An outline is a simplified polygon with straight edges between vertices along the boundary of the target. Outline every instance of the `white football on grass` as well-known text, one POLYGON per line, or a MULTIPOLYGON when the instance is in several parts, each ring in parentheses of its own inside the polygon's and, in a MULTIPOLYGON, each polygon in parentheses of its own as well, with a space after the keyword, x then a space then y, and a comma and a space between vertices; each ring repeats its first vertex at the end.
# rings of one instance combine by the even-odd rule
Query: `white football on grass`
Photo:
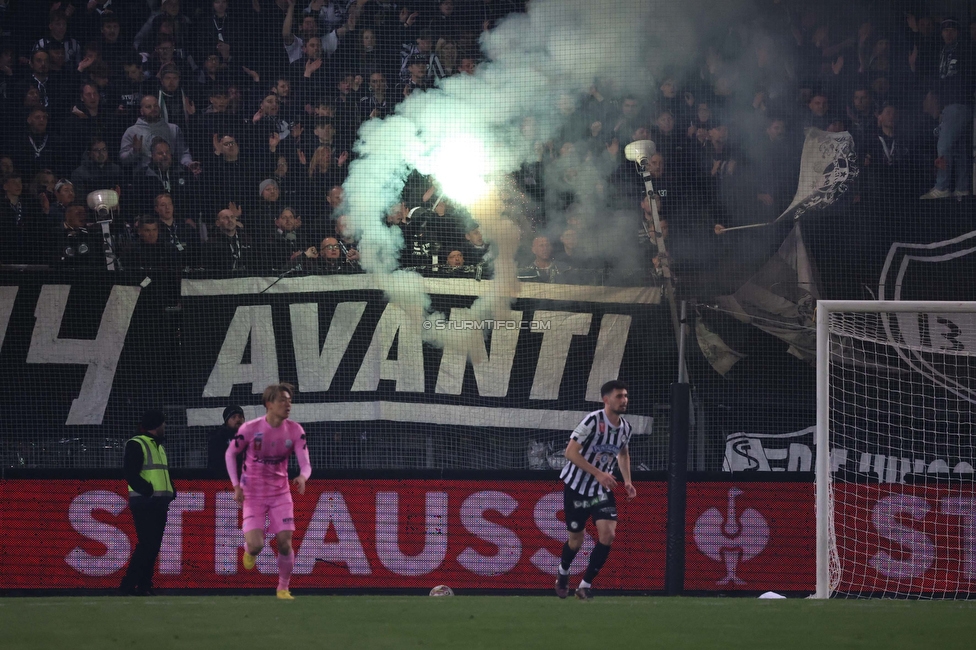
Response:
POLYGON ((430 591, 429 595, 433 597, 448 596, 453 596, 454 594, 453 590, 449 586, 445 585, 437 585, 430 591))

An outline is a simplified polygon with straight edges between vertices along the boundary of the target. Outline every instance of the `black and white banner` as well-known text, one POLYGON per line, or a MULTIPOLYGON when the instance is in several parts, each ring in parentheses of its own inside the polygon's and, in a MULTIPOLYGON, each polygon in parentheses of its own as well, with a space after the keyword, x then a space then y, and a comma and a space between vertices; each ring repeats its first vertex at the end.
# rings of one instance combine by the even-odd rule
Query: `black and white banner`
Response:
MULTIPOLYGON (((228 397, 235 396, 254 407, 246 415, 261 413, 259 396, 266 385, 280 381, 295 382, 300 394, 291 416, 299 422, 374 421, 516 429, 572 429, 585 413, 598 407, 600 385, 612 378, 630 379, 635 395, 655 382, 650 379, 673 351, 660 349, 668 315, 655 307, 661 300, 658 288, 615 288, 521 283, 520 294, 503 318, 475 317, 471 304, 496 290, 491 281, 423 279, 423 294, 431 296, 430 309, 444 318, 424 318, 385 297, 382 276, 359 275, 288 278, 270 288, 268 279, 185 280, 181 289, 186 334, 182 344, 193 351, 199 371, 189 379, 187 420, 190 427, 217 424, 228 397)), ((651 422, 639 410, 631 416, 635 428, 646 432, 651 422)), ((667 390, 665 382, 653 390, 667 390)))
POLYGON ((231 402, 243 405, 248 418, 263 413, 260 395, 267 384, 289 381, 297 387, 292 417, 301 422, 396 422, 417 427, 571 430, 585 413, 600 407, 599 387, 609 379, 620 378, 631 384, 631 421, 637 434, 650 432, 652 404, 666 402, 677 358, 668 312, 660 303, 660 289, 521 284, 515 299, 505 301, 504 318, 488 318, 472 304, 497 290, 490 281, 418 278, 423 295, 430 296, 426 319, 390 300, 385 280, 370 275, 275 278, 188 279, 110 274, 83 277, 39 273, 0 277, 0 366, 6 386, 0 401, 5 410, 4 439, 7 450, 45 437, 62 441, 80 435, 128 436, 142 409, 161 406, 179 424, 207 428, 220 424, 222 411, 231 402))
MULTIPOLYGON (((974 470, 971 457, 965 460, 956 455, 951 458, 935 454, 911 453, 912 441, 908 440, 904 450, 895 449, 867 451, 857 451, 835 444, 830 447, 831 473, 858 477, 859 481, 890 483, 906 483, 911 475, 939 478, 961 478, 969 482, 973 480, 974 470)), ((811 426, 794 432, 766 434, 738 432, 727 436, 723 472, 813 472, 816 454, 815 427, 811 426)))

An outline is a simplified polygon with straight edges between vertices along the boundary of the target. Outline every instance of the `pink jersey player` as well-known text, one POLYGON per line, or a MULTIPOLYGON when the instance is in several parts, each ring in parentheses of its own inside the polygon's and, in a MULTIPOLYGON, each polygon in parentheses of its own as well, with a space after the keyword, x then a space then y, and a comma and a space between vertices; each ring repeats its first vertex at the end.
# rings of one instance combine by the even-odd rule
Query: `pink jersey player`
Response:
POLYGON ((243 558, 244 569, 253 569, 257 556, 265 546, 265 522, 269 523, 268 532, 276 535, 278 551, 279 583, 277 593, 279 599, 292 600, 289 583, 294 563, 294 554, 291 547, 292 534, 294 530, 294 507, 288 480, 288 461, 293 452, 296 456, 301 472, 292 483, 300 494, 304 494, 305 484, 312 473, 305 433, 301 425, 288 419, 290 412, 294 388, 288 384, 278 384, 267 387, 262 398, 267 412, 265 416, 242 424, 228 448, 225 457, 228 473, 235 491, 235 500, 243 506, 243 530, 246 548, 243 558), (238 477, 237 458, 243 452, 244 458, 242 474, 238 477))
POLYGON ((228 448, 225 459, 232 484, 241 486, 245 499, 266 500, 276 500, 283 496, 290 496, 288 477, 288 460, 294 451, 302 474, 307 479, 311 473, 310 459, 303 426, 291 420, 285 420, 277 427, 272 427, 264 416, 242 424, 228 448), (237 466, 237 455, 245 453, 242 474, 238 479, 237 466))

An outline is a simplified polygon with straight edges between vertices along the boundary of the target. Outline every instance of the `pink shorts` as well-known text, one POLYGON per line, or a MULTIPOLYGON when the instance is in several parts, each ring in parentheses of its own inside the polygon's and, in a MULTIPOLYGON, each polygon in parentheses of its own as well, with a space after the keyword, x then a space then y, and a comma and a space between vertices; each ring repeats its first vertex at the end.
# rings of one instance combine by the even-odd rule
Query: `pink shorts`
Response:
POLYGON ((246 497, 243 506, 243 520, 242 531, 246 533, 252 530, 264 530, 272 534, 276 534, 283 531, 295 531, 293 502, 290 493, 276 497, 246 497))

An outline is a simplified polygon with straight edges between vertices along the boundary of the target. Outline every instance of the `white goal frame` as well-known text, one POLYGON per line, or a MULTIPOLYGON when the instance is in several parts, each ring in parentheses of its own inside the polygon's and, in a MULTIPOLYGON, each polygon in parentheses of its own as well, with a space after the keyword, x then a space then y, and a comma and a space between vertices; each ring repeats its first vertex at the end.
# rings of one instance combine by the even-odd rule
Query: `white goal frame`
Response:
POLYGON ((830 469, 829 428, 829 404, 830 374, 829 315, 836 312, 887 313, 976 313, 976 302, 952 301, 875 301, 819 300, 816 307, 817 352, 816 361, 816 384, 817 396, 815 441, 816 445, 815 477, 816 497, 816 587, 815 598, 829 598, 831 594, 831 562, 838 562, 835 541, 831 534, 833 523, 833 503, 831 489, 832 482, 830 469))

